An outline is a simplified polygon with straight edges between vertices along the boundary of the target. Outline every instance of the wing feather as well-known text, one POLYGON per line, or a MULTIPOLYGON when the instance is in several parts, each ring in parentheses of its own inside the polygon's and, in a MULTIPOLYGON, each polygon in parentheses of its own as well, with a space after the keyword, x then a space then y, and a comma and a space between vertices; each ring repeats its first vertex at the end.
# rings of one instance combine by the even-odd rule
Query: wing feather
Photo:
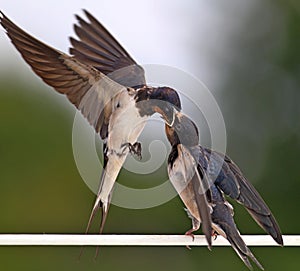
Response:
POLYGON ((9 37, 26 62, 30 65, 33 71, 45 82, 61 94, 65 94, 70 101, 79 109, 89 122, 101 135, 103 139, 107 133, 102 134, 101 129, 106 130, 109 119, 114 109, 114 101, 122 91, 127 91, 125 87, 113 81, 93 67, 80 62, 76 59, 65 54, 43 43, 27 33, 16 25, 3 14, 0 12, 1 17, 0 22, 9 37))
POLYGON ((72 46, 69 52, 82 62, 91 65, 115 81, 123 85, 132 87, 146 84, 144 72, 143 68, 136 63, 133 59, 114 37, 106 30, 102 24, 98 21, 88 12, 85 9, 84 12, 88 20, 86 21, 77 15, 78 25, 74 25, 75 32, 79 39, 70 38, 72 46))
POLYGON ((279 226, 269 208, 253 185, 249 182, 246 179, 236 164, 227 156, 203 147, 199 146, 200 154, 198 161, 201 167, 203 167, 206 172, 206 176, 213 180, 215 185, 226 195, 237 201, 244 206, 253 218, 266 232, 270 234, 277 243, 283 245, 282 237, 279 226))

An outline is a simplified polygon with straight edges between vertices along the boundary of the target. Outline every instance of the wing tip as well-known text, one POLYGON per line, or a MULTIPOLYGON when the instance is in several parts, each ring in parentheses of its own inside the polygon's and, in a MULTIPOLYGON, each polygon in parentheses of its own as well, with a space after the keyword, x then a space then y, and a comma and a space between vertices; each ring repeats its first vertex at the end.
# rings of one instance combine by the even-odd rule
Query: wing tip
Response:
POLYGON ((87 9, 83 8, 82 10, 87 17, 89 16, 93 16, 91 14, 87 9))
POLYGON ((280 233, 278 233, 277 236, 272 236, 275 241, 282 247, 284 246, 284 242, 282 236, 282 234, 280 233))
POLYGON ((271 219, 273 226, 274 229, 276 234, 272 235, 273 238, 282 248, 284 245, 282 234, 278 223, 272 213, 271 214, 271 219))
POLYGON ((273 238, 273 240, 281 246, 284 246, 283 240, 280 228, 275 218, 271 212, 269 213, 271 214, 267 215, 260 214, 251 209, 247 209, 247 210, 250 214, 252 217, 261 228, 273 238))
POLYGON ((13 25, 13 26, 18 28, 18 26, 14 23, 6 16, 2 10, 0 10, 0 23, 5 30, 7 31, 8 25, 13 25))
POLYGON ((88 19, 90 22, 95 21, 98 23, 98 19, 97 21, 96 19, 87 9, 83 9, 83 11, 85 15, 88 19))
MULTIPOLYGON (((82 11, 86 17, 90 20, 92 19, 90 18, 95 19, 87 9, 83 8, 82 11)), ((80 15, 76 14, 74 14, 74 15, 76 19, 79 23, 84 22, 86 22, 80 15)))
POLYGON ((1 9, 0 11, 0 23, 2 27, 6 30, 5 23, 5 21, 9 21, 8 17, 4 14, 4 11, 3 13, 1 9))
MULTIPOLYGON (((82 23, 86 23, 86 22, 80 15, 76 14, 74 14, 75 17, 77 21, 81 26, 82 23)), ((83 9, 82 10, 85 14, 85 9, 83 9)), ((75 24, 72 26, 74 27, 77 25, 75 24)))

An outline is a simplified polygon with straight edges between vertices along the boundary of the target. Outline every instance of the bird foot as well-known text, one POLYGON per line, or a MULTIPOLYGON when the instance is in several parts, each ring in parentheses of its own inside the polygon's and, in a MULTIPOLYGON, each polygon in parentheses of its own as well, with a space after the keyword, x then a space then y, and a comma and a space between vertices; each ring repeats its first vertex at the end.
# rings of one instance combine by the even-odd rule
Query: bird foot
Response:
POLYGON ((184 234, 187 236, 191 236, 193 241, 194 241, 195 237, 193 233, 194 229, 192 229, 188 231, 184 234))
MULTIPOLYGON (((194 231, 194 229, 192 229, 188 230, 185 234, 187 236, 191 236, 192 237, 192 241, 194 241, 195 237, 193 233, 194 231)), ((191 247, 188 245, 186 245, 186 248, 190 250, 191 250, 191 247)))
POLYGON ((125 143, 120 146, 125 148, 123 150, 124 153, 127 147, 129 151, 132 154, 137 156, 140 161, 142 159, 141 148, 142 150, 141 144, 140 142, 136 142, 133 144, 132 144, 128 142, 129 143, 125 143))
POLYGON ((217 239, 218 235, 218 233, 217 232, 213 230, 211 236, 212 236, 214 241, 217 239))

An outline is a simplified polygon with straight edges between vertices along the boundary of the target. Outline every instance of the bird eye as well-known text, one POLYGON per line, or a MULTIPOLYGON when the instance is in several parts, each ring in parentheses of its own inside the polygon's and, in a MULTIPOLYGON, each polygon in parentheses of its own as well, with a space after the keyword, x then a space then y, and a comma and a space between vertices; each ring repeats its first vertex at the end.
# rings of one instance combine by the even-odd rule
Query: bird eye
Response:
POLYGON ((181 129, 181 124, 179 123, 178 124, 177 123, 175 127, 178 131, 179 130, 181 129))

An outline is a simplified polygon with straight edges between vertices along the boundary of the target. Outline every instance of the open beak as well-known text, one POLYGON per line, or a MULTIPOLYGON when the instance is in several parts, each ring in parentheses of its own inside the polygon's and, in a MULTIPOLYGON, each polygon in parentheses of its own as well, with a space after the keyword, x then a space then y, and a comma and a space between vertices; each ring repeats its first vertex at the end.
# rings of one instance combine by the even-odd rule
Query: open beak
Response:
POLYGON ((170 114, 164 118, 166 123, 169 127, 172 127, 175 121, 176 110, 177 109, 173 108, 171 114, 170 114))
POLYGON ((174 124, 177 110, 173 107, 172 108, 172 109, 167 111, 167 112, 162 110, 160 107, 156 106, 154 107, 154 111, 160 114, 161 116, 161 117, 169 127, 172 127, 174 124))

